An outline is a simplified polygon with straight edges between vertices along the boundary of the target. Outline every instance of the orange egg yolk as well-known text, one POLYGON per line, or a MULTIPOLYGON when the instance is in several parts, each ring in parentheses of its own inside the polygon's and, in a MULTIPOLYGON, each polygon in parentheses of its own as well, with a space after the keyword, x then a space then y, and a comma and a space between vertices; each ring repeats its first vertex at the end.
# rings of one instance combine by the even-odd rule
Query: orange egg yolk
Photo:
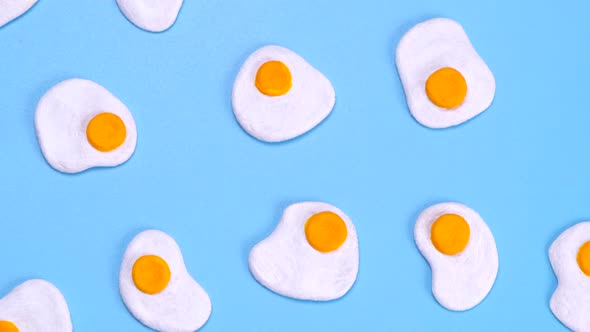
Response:
POLYGON ((120 117, 111 113, 100 113, 93 118, 89 123, 86 130, 87 138, 90 144, 99 151, 104 152, 108 152, 114 150, 119 147, 124 143, 126 136, 126 126, 120 117))
POLYGON ((260 92, 268 96, 282 96, 289 92, 292 87, 292 78, 290 70, 283 62, 277 61, 268 61, 261 66, 258 70, 255 81, 256 86, 260 92))
POLYGON ((343 245, 348 235, 346 224, 338 214, 327 211, 325 212, 317 213, 308 219, 305 225, 305 232, 308 243, 315 249, 323 253, 333 252, 343 245))
POLYGON ((459 107, 464 101, 467 94, 467 84, 465 79, 461 73, 455 69, 447 67, 445 68, 441 68, 430 75, 426 82, 426 92, 432 103, 439 107, 447 109, 453 109, 459 107))
POLYGON ((463 217, 455 214, 446 214, 441 216, 432 224, 431 231, 431 240, 435 248, 440 252, 447 255, 455 255, 463 251, 467 245, 470 237, 470 227, 463 217))
POLYGON ((579 266, 582 271, 586 276, 590 276, 590 241, 584 243, 580 248, 577 255, 577 262, 579 266))
POLYGON ((132 271, 132 278, 137 288, 144 293, 152 295, 162 292, 167 286, 171 277, 171 272, 167 262, 158 256, 152 255, 141 256, 134 264, 132 271))
POLYGON ((20 331, 16 326, 15 324, 9 321, 0 321, 0 332, 18 332, 20 331))

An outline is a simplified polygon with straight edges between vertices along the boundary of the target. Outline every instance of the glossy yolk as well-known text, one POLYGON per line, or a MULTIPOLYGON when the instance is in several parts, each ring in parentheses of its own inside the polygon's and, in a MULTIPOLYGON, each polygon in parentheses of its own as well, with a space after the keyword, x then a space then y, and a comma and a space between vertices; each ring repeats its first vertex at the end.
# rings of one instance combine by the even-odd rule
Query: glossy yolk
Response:
POLYGON ((270 96, 281 96, 286 94, 292 87, 292 78, 290 70, 283 62, 277 61, 270 61, 263 64, 258 70, 255 81, 255 84, 259 91, 264 94, 270 96))
POLYGON ((346 224, 338 214, 327 211, 325 212, 317 213, 308 219, 305 225, 305 232, 308 243, 315 249, 321 252, 326 253, 334 251, 341 247, 348 235, 346 224))
POLYGON ((431 231, 431 240, 436 249, 442 253, 448 255, 454 255, 463 251, 467 245, 470 237, 470 227, 463 217, 455 214, 446 214, 441 216, 432 224, 431 231))
POLYGON ((579 266, 582 271, 586 276, 590 276, 590 241, 585 243, 580 247, 580 248, 577 255, 577 262, 579 266))
POLYGON ((126 126, 120 117, 111 113, 100 113, 93 118, 88 124, 86 132, 89 143, 97 150, 103 152, 108 152, 114 150, 122 145, 126 137, 126 126))
POLYGON ((132 278, 137 288, 144 293, 152 295, 157 294, 164 290, 167 286, 171 277, 171 272, 167 263, 161 257, 153 255, 147 255, 139 258, 135 263, 132 270, 132 278))
POLYGON ((446 67, 436 71, 426 80, 426 92, 432 103, 439 107, 447 109, 453 109, 459 107, 464 101, 467 94, 467 84, 465 79, 461 73, 455 69, 446 67))
POLYGON ((9 321, 0 321, 0 332, 18 332, 20 331, 16 326, 15 324, 9 321))

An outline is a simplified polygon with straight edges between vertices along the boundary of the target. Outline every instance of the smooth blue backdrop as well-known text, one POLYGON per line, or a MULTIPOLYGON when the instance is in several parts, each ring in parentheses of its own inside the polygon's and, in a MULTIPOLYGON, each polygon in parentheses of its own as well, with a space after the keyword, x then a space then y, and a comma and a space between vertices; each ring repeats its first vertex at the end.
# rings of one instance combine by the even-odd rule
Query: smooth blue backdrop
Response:
POLYGON ((134 27, 120 12, 114 0, 41 0, 30 12, 0 30, 0 226, 0 295, 29 278, 46 278, 57 285, 68 300, 76 331, 148 331, 128 313, 118 294, 119 263, 128 242, 140 230, 159 227, 177 239, 190 272, 210 294, 214 311, 203 331, 435 331, 565 330, 549 311, 548 302, 556 283, 547 255, 549 245, 563 229, 590 217, 589 193, 588 110, 589 45, 588 3, 580 1, 367 0, 355 1, 186 0, 176 24, 166 33, 152 34, 134 27), (303 200, 323 200, 342 208, 355 222, 360 239, 361 265, 357 283, 343 299, 328 303, 301 302, 279 296, 258 285, 247 269, 248 250, 272 231, 286 205, 303 200), (497 82, 496 100, 488 111, 466 124, 449 130, 428 130, 414 121, 408 111, 394 62, 394 48, 405 31, 418 22, 438 16, 450 17, 462 23, 476 48, 494 72, 497 82), (78 175, 63 175, 46 165, 35 138, 33 116, 38 99, 53 85, 72 76, 91 79, 106 87, 128 105, 137 122, 139 142, 132 160, 119 168, 90 170, 78 175), (327 120, 307 135, 283 144, 264 144, 250 137, 237 124, 231 110, 231 88, 240 65, 251 52, 266 44, 282 44, 303 56, 331 80, 337 92, 337 105, 327 120), (430 204, 450 200, 463 202, 481 213, 495 235, 500 257, 500 272, 491 293, 477 308, 463 313, 449 312, 438 305, 430 293, 430 268, 414 246, 413 227, 417 215, 430 204))

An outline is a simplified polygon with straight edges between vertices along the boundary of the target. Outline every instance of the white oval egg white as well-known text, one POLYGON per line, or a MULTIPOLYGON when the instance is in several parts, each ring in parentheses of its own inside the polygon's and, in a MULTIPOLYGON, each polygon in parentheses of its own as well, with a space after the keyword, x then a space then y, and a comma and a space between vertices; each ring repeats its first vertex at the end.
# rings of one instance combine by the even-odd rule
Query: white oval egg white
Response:
POLYGON ((77 173, 92 167, 106 167, 119 165, 127 161, 132 155, 135 149, 137 140, 137 132, 135 122, 131 113, 123 103, 103 87, 91 81, 82 79, 71 79, 62 82, 50 89, 41 99, 37 107, 35 115, 35 125, 40 147, 45 158, 50 165, 57 170, 66 173, 77 173), (86 129, 91 119, 104 111, 118 115, 126 126, 127 136, 123 144, 115 150, 108 152, 102 152, 95 149, 88 141, 86 134, 86 129))
POLYGON ((27 12, 32 6, 36 4, 37 0, 0 0, 0 28, 15 19, 27 12))
POLYGON ((311 130, 326 118, 331 112, 335 104, 335 91, 329 80, 320 72, 309 64, 305 59, 288 49, 278 46, 267 46, 258 50, 248 57, 238 74, 233 87, 232 100, 234 114, 241 127, 252 136, 262 141, 269 142, 279 142, 295 138, 311 130), (288 93, 282 96, 267 96, 260 92, 254 84, 259 67, 269 61, 281 61, 288 67, 292 75, 292 87, 288 93))
POLYGON ((472 308, 481 302, 491 290, 497 275, 499 262, 495 240, 490 230, 479 214, 467 206, 457 203, 441 203, 432 206, 423 211, 418 218, 414 230, 415 241, 419 250, 428 262, 432 271, 432 292, 437 301, 445 308, 455 311, 463 311, 472 308), (441 216, 446 214, 455 214, 463 217, 470 227, 470 237, 467 245, 463 251, 455 255, 446 255, 438 251, 434 246, 431 239, 431 226, 441 216))
POLYGON ((552 244, 549 250, 549 256, 551 264, 558 281, 558 286, 551 298, 550 303, 551 312, 566 326, 575 331, 590 331, 590 278, 583 273, 577 262, 577 255, 580 248, 585 242, 590 241, 590 222, 581 222, 571 227, 562 233, 552 244))
POLYGON ((278 225, 271 235, 256 245, 251 251, 249 257, 249 267, 252 274, 259 283, 272 291, 287 297, 304 300, 325 301, 333 300, 343 296, 348 292, 355 282, 359 266, 359 254, 357 234, 351 219, 339 209, 331 205, 320 202, 303 202, 289 206, 284 212, 278 225), (313 215, 325 211, 330 211, 339 215, 347 225, 348 236, 343 245, 335 251, 328 253, 323 253, 316 250, 308 243, 304 230, 307 220, 313 215))
POLYGON ((125 304, 134 317, 147 326, 158 331, 192 332, 201 328, 207 321, 211 313, 211 302, 207 293, 192 277, 187 271, 181 251, 175 240, 166 233, 156 230, 147 230, 137 235, 130 243, 124 255, 121 267, 119 285, 122 298, 125 304), (169 283, 163 291, 153 296, 142 292, 135 286, 132 276, 132 269, 137 259, 146 255, 157 255, 167 262, 171 272, 171 278, 169 283))
POLYGON ((67 303, 60 291, 54 285, 44 280, 34 279, 25 282, 18 286, 2 299, 0 299, 0 321, 8 321, 13 323, 22 332, 36 331, 53 332, 72 332, 73 330, 70 314, 67 303))
POLYGON ((411 114, 422 125, 432 128, 446 128, 460 124, 476 116, 488 108, 494 99, 496 86, 494 77, 487 65, 475 50, 461 25, 453 20, 442 18, 437 18, 418 24, 407 32, 399 42, 396 53, 396 63, 411 114), (463 104, 452 110, 441 108, 432 103, 425 91, 425 85, 428 78, 432 73, 444 67, 450 67, 459 71, 465 78, 468 90, 463 104))
POLYGON ((170 28, 176 20, 183 3, 183 0, 117 0, 117 3, 121 11, 133 24, 142 29, 153 32, 161 32, 170 28))

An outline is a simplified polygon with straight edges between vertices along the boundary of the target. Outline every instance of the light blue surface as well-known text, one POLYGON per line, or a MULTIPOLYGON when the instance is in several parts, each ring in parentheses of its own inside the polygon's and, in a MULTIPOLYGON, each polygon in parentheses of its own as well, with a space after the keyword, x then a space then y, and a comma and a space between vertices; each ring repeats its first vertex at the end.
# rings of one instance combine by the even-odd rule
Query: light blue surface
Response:
POLYGON ((590 5, 584 2, 438 0, 400 1, 383 0, 351 1, 187 0, 174 27, 163 34, 144 33, 126 20, 113 0, 41 0, 30 12, 0 30, 0 116, 0 235, 0 294, 4 294, 24 280, 35 277, 48 279, 60 288, 68 300, 76 331, 148 331, 128 313, 118 294, 119 264, 127 243, 137 232, 154 226, 177 238, 190 272, 210 294, 214 311, 203 331, 434 331, 565 330, 549 311, 548 302, 556 284, 546 253, 550 244, 562 230, 589 217, 588 78, 590 74, 587 15, 590 5), (355 223, 360 238, 361 265, 357 283, 344 299, 329 303, 308 303, 277 296, 256 283, 247 269, 248 250, 272 231, 286 205, 303 200, 323 200, 342 208, 355 223), (438 16, 450 17, 463 24, 475 47, 495 74, 497 82, 496 100, 488 111, 458 128, 435 131, 420 126, 409 114, 394 63, 394 48, 405 31, 418 22, 438 16), (139 143, 132 159, 120 168, 92 170, 75 176, 61 174, 46 165, 35 138, 33 115, 38 99, 53 85, 72 76, 91 79, 106 87, 128 105, 137 122, 139 143), (315 130, 296 140, 277 145, 263 144, 244 133, 233 117, 230 96, 234 78, 247 55, 265 44, 283 44, 301 55, 333 81, 338 102, 331 116, 315 130), (500 270, 493 290, 477 308, 463 313, 452 313, 437 305, 430 292, 430 268, 414 246, 413 227, 417 215, 430 204, 450 200, 462 202, 479 211, 494 233, 500 256, 500 270))

